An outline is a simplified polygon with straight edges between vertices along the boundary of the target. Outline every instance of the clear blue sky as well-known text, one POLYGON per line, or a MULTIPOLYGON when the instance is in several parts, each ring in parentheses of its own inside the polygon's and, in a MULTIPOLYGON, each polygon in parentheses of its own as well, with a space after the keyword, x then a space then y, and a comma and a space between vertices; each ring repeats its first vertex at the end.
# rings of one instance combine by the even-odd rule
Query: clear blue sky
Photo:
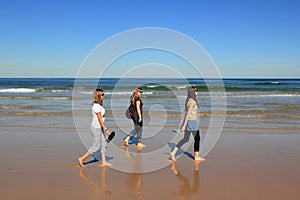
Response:
POLYGON ((91 1, 70 1, 44 1, 0 0, 0 77, 74 77, 80 65, 91 50, 101 42, 115 34, 130 29, 144 27, 162 27, 172 29, 185 34, 194 39, 205 48, 217 65, 224 77, 288 77, 300 78, 300 1, 280 0, 261 0, 213 1, 202 0, 196 1, 184 0, 149 0, 91 1))

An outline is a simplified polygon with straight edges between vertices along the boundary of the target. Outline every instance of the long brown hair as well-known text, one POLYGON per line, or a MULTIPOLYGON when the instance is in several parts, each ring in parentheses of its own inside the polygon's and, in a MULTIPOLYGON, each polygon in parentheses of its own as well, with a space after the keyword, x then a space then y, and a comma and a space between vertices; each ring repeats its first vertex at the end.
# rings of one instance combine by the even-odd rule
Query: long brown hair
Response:
POLYGON ((131 97, 130 96, 130 101, 133 105, 134 103, 134 101, 137 96, 138 98, 138 92, 142 92, 143 90, 143 89, 139 87, 140 88, 136 88, 133 93, 131 97))
POLYGON ((193 99, 196 103, 199 110, 199 105, 197 100, 197 96, 195 95, 195 91, 198 91, 197 87, 193 86, 189 86, 191 87, 188 87, 187 94, 187 98, 185 104, 185 108, 186 112, 188 110, 187 105, 187 104, 189 100, 189 99, 193 99))
POLYGON ((103 89, 96 89, 94 93, 94 99, 93 103, 97 103, 101 105, 102 107, 103 103, 103 99, 101 97, 104 93, 103 89))

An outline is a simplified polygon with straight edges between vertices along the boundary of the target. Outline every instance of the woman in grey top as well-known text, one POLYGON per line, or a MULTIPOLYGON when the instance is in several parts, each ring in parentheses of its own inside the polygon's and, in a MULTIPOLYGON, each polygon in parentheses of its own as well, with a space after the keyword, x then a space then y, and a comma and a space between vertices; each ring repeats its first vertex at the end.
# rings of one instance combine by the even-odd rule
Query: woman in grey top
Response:
POLYGON ((199 129, 197 124, 199 105, 197 99, 198 90, 196 87, 192 86, 188 88, 187 93, 187 98, 185 104, 185 117, 180 129, 184 134, 184 138, 179 141, 173 150, 170 154, 170 158, 173 162, 174 161, 176 160, 175 155, 178 150, 184 143, 188 142, 191 133, 193 134, 194 138, 194 157, 195 161, 205 161, 205 159, 200 157, 199 153, 200 141, 200 136, 199 129))

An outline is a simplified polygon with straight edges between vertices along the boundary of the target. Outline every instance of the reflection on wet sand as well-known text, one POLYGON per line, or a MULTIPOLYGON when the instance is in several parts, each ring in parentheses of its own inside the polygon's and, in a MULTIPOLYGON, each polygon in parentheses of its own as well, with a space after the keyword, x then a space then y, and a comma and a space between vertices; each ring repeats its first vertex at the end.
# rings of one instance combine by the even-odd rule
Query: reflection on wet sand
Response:
MULTIPOLYGON (((171 173, 169 177, 166 173, 160 174, 163 170, 160 172, 156 172, 160 175, 154 174, 152 178, 152 174, 134 173, 124 173, 116 172, 108 167, 103 167, 99 168, 101 171, 100 178, 94 173, 98 174, 98 169, 93 168, 92 171, 83 171, 91 168, 80 168, 79 176, 85 181, 89 189, 91 197, 90 199, 120 199, 118 198, 127 199, 150 199, 151 194, 156 195, 165 199, 198 199, 200 196, 199 190, 200 186, 200 173, 199 171, 200 165, 204 161, 195 161, 189 163, 191 174, 187 173, 186 172, 186 165, 181 165, 176 162, 172 162, 170 165, 171 173), (176 176, 177 181, 167 184, 161 185, 163 180, 167 181, 174 179, 173 174, 176 176), (159 193, 152 194, 155 190, 159 193), (185 168, 177 169, 184 166, 185 168), (107 172, 109 176, 107 180, 107 172), (147 184, 145 186, 145 180, 147 184)), ((135 149, 136 152, 130 151, 133 148, 127 147, 123 150, 124 156, 132 162, 133 171, 140 172, 142 171, 143 163, 142 155, 140 147, 135 149)))
POLYGON ((174 195, 176 197, 183 197, 187 199, 189 199, 195 197, 199 197, 200 178, 199 165, 204 161, 194 161, 193 181, 193 185, 191 185, 189 179, 180 172, 176 167, 176 162, 172 162, 170 166, 170 168, 176 176, 180 182, 181 184, 179 188, 179 192, 174 195))
MULTIPOLYGON (((116 196, 120 196, 120 191, 114 191, 115 195, 113 195, 113 191, 111 189, 108 185, 107 178, 107 170, 112 170, 105 166, 106 167, 100 167, 101 171, 101 176, 100 180, 94 177, 86 175, 88 174, 83 171, 89 168, 79 167, 79 176, 86 182, 89 187, 91 191, 91 199, 108 198, 113 198, 116 194, 116 196)), ((130 198, 143 198, 143 188, 142 173, 125 173, 121 174, 120 181, 123 174, 125 178, 125 182, 121 185, 125 187, 125 195, 123 192, 122 196, 126 196, 130 198)), ((141 151, 143 147, 136 149, 136 153, 129 152, 129 147, 126 147, 124 152, 126 157, 133 163, 134 171, 141 171, 142 167, 142 158, 141 151)))
MULTIPOLYGON (((142 190, 142 173, 127 173, 126 182, 127 187, 129 195, 130 196, 135 197, 139 197, 141 198, 143 193, 142 190)), ((135 154, 129 152, 129 147, 126 147, 125 150, 126 156, 132 160, 132 163, 134 163, 134 171, 141 171, 142 167, 142 161, 141 150, 144 148, 142 147, 137 147, 137 153, 135 154)))
POLYGON ((92 193, 92 199, 94 199, 108 195, 108 196, 112 195, 112 192, 110 188, 108 187, 107 180, 106 171, 107 173, 107 167, 102 167, 101 170, 101 181, 99 182, 95 181, 87 175, 86 174, 84 171, 84 167, 80 167, 80 169, 79 176, 90 186, 92 193))

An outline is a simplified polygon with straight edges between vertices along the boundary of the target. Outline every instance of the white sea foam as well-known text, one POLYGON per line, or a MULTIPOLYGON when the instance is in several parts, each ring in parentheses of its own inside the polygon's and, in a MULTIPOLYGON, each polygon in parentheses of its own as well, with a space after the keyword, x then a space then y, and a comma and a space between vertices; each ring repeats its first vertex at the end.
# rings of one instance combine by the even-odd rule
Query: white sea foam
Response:
POLYGON ((188 86, 177 86, 178 89, 184 89, 188 86))
POLYGON ((159 87, 159 85, 148 85, 147 88, 155 88, 159 87))
POLYGON ((56 92, 67 92, 71 90, 61 90, 57 89, 59 90, 50 90, 50 91, 55 93, 56 92))
POLYGON ((40 99, 49 100, 71 100, 71 97, 43 97, 40 99))
POLYGON ((59 89, 55 90, 46 90, 42 88, 32 89, 34 88, 9 88, 7 89, 0 89, 0 93, 26 93, 43 92, 50 92, 54 93, 63 92, 67 92, 70 90, 63 90, 59 89))
POLYGON ((91 91, 88 92, 78 92, 81 94, 89 94, 89 95, 94 93, 91 91))
POLYGON ((25 88, 11 88, 7 89, 0 89, 0 93, 32 93, 37 91, 35 89, 25 88))

